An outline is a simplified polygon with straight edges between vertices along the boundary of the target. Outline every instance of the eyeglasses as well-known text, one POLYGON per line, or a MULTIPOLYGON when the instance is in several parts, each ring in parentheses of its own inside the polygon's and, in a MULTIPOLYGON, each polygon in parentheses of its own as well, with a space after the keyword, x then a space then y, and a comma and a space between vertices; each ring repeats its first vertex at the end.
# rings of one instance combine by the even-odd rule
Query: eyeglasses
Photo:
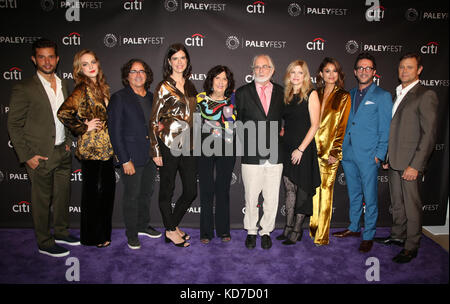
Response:
POLYGON ((272 69, 272 66, 264 65, 262 66, 255 66, 251 67, 253 68, 253 70, 257 71, 262 69, 263 70, 267 70, 272 69))
POLYGON ((131 70, 130 69, 129 74, 140 74, 138 73, 142 74, 145 74, 145 70, 131 70))
POLYGON ((374 68, 369 66, 365 67, 358 66, 360 67, 356 67, 356 70, 360 72, 367 71, 365 72, 369 72, 373 70, 374 70, 374 68))

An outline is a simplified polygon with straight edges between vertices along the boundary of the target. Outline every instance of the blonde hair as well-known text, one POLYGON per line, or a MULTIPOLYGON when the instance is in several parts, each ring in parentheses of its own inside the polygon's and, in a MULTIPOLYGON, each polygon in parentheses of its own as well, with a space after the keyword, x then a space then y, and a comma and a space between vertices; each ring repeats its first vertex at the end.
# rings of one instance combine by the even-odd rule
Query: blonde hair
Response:
POLYGON ((302 60, 295 60, 288 65, 284 78, 284 83, 285 87, 284 92, 284 100, 285 104, 289 104, 292 101, 294 93, 294 88, 290 80, 290 73, 296 66, 300 66, 303 72, 304 78, 300 88, 300 103, 305 98, 306 98, 308 93, 312 87, 311 79, 309 70, 308 66, 306 62, 302 60))
POLYGON ((83 84, 90 88, 95 98, 102 101, 106 98, 109 100, 110 96, 110 86, 106 83, 106 79, 102 71, 98 58, 94 52, 87 49, 83 49, 75 54, 73 64, 73 75, 76 86, 82 85, 83 84), (98 64, 98 72, 95 83, 88 77, 83 73, 82 68, 81 57, 86 54, 90 54, 94 57, 98 64))

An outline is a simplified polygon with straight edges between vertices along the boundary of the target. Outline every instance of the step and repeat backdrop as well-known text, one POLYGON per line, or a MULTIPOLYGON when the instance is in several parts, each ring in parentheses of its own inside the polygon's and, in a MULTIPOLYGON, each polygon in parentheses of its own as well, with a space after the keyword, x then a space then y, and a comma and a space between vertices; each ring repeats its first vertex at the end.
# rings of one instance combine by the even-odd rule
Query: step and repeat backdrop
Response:
MULTIPOLYGON (((377 72, 374 80, 377 85, 393 93, 399 83, 397 77, 398 60, 402 53, 413 51, 422 54, 424 68, 420 83, 436 91, 440 101, 440 112, 437 141, 427 173, 422 181, 424 225, 444 225, 448 198, 448 148, 449 52, 448 1, 370 0, 335 1, 331 0, 242 0, 238 1, 224 0, 109 0, 97 1, 75 0, 0 0, 0 109, 0 227, 32 227, 30 185, 26 170, 18 161, 6 128, 11 90, 16 83, 33 75, 36 71, 31 60, 31 43, 43 36, 58 43, 60 60, 57 72, 60 77, 69 80, 73 88, 72 64, 74 53, 85 48, 92 49, 98 54, 112 93, 122 88, 119 68, 131 58, 141 58, 151 66, 154 74, 152 90, 162 78, 163 57, 169 45, 176 42, 184 43, 190 53, 193 70, 191 79, 200 92, 209 69, 218 64, 227 65, 233 71, 237 87, 252 81, 251 62, 254 55, 264 53, 272 57, 276 67, 274 81, 281 84, 287 65, 295 59, 307 60, 315 84, 317 68, 324 57, 331 56, 340 61, 346 76, 345 86, 348 91, 356 85, 352 68, 357 54, 363 51, 371 52, 377 60, 377 72)), ((245 202, 239 161, 237 161, 231 182, 231 224, 233 228, 242 228, 245 202)), ((336 180, 332 223, 333 227, 342 227, 348 224, 348 198, 344 173, 340 167, 336 180)), ((69 210, 73 227, 79 227, 82 172, 80 162, 73 158, 72 190, 69 210)), ((379 170, 379 226, 388 226, 392 223, 387 171, 379 170)), ((121 198, 123 191, 118 168, 116 175, 117 185, 113 221, 114 227, 123 227, 121 198)), ((198 196, 182 221, 182 226, 199 227, 200 204, 198 196)), ((157 201, 160 184, 157 175, 151 209, 152 224, 161 227, 162 223, 157 201)), ((277 227, 284 225, 284 191, 281 187, 277 227)), ((181 192, 179 179, 173 202, 181 192)))

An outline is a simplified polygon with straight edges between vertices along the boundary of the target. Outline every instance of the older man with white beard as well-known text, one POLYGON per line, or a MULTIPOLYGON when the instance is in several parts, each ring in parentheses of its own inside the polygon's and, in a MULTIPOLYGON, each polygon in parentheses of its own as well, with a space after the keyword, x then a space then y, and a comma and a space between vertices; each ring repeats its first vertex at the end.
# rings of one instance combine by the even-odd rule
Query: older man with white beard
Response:
POLYGON ((261 248, 270 249, 272 245, 270 234, 274 228, 278 206, 280 182, 283 169, 279 136, 284 105, 283 98, 284 94, 283 87, 270 81, 275 69, 272 59, 268 55, 262 54, 254 57, 252 66, 254 81, 237 89, 236 98, 237 120, 245 124, 244 128, 237 132, 243 136, 244 153, 241 159, 242 168, 241 169, 245 192, 245 206, 244 227, 248 233, 245 243, 247 248, 252 249, 256 247, 256 241, 258 230, 261 237, 261 248), (263 215, 257 227, 259 217, 258 200, 261 191, 264 198, 263 206, 263 215))

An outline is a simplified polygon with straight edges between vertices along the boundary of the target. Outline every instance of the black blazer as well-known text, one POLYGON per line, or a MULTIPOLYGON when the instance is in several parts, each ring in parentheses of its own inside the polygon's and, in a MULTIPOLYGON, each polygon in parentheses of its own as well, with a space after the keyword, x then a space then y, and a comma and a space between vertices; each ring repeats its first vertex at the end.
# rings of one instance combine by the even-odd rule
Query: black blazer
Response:
POLYGON ((112 95, 108 108, 108 125, 109 133, 115 156, 114 159, 116 165, 120 165, 131 160, 135 166, 143 166, 150 158, 150 140, 148 132, 148 125, 153 98, 153 94, 149 91, 147 93, 147 102, 142 106, 138 95, 134 93, 131 87, 127 86, 112 95))
MULTIPOLYGON (((237 132, 239 139, 239 143, 244 146, 241 163, 246 164, 262 164, 267 160, 273 164, 282 163, 282 147, 279 134, 282 126, 282 117, 284 106, 284 90, 280 85, 273 83, 273 88, 269 110, 267 116, 265 113, 257 92, 254 81, 236 90, 236 94, 237 126, 237 132), (247 122, 255 122, 255 124, 249 123, 247 122), (249 125, 257 126, 255 128, 249 125), (250 131, 250 129, 255 129, 254 131, 250 131)), ((237 152, 239 156, 239 145, 237 152)))

